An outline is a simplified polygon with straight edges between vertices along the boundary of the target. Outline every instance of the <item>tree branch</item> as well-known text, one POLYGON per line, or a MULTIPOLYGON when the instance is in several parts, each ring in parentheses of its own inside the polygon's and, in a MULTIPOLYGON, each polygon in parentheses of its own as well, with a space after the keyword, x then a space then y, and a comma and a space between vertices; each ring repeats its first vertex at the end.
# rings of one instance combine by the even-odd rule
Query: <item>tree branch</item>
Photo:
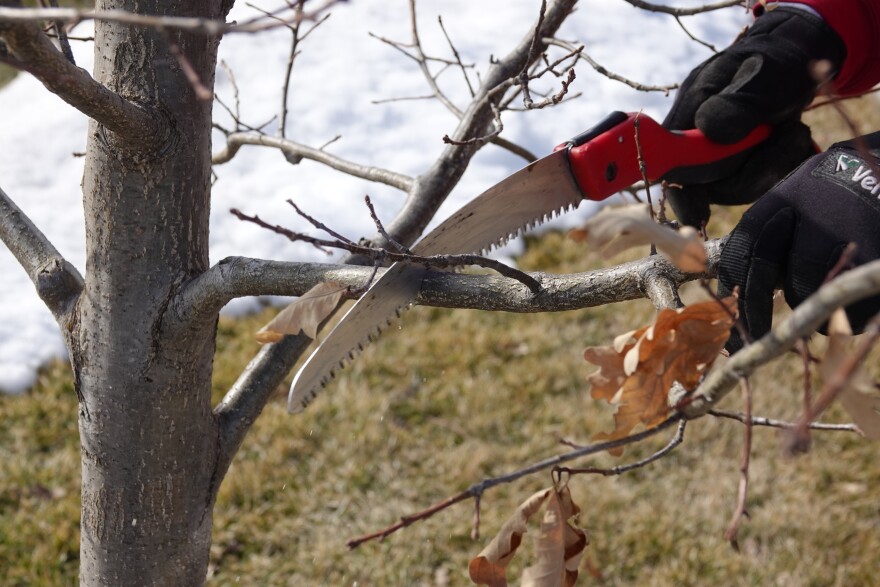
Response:
POLYGON ((759 367, 772 361, 793 347, 799 339, 812 334, 838 308, 880 293, 880 260, 876 260, 846 272, 824 286, 798 306, 787 318, 762 338, 739 351, 722 367, 709 373, 697 390, 693 401, 681 409, 690 418, 702 416, 721 400, 743 377, 747 377, 759 367))
POLYGON ((307 146, 285 138, 271 136, 255 132, 239 132, 230 134, 227 138, 227 144, 225 148, 213 156, 212 163, 216 165, 225 163, 231 160, 243 145, 255 145, 275 148, 280 150, 290 162, 297 163, 303 158, 315 161, 352 176, 388 185, 404 191, 410 191, 415 184, 415 180, 409 176, 377 167, 366 166, 346 160, 322 150, 307 146))
POLYGON ((83 279, 74 266, 64 259, 45 236, 0 188, 0 238, 12 253, 27 273, 37 290, 39 296, 62 326, 66 326, 83 286, 83 279))
MULTIPOLYGON (((667 287, 674 289, 687 282, 713 276, 720 254, 722 240, 714 240, 707 243, 710 269, 704 274, 687 274, 680 271, 662 256, 656 255, 614 267, 581 273, 558 275, 539 273, 528 274, 540 283, 542 290, 537 296, 525 285, 515 280, 494 275, 472 275, 443 271, 430 272, 422 282, 422 288, 413 303, 426 306, 524 313, 536 313, 574 310, 648 297, 654 281, 663 280, 667 287)), ((188 324, 214 316, 226 303, 238 297, 264 295, 299 296, 320 282, 332 281, 356 290, 363 288, 374 276, 383 274, 384 268, 374 275, 373 267, 329 264, 272 261, 230 256, 187 284, 174 303, 176 315, 182 323, 188 324)))
MULTIPOLYGON (((39 23, 45 21, 55 21, 74 25, 87 20, 97 20, 158 29, 171 29, 212 36, 233 33, 254 33, 290 25, 295 25, 305 20, 316 20, 334 5, 345 0, 324 0, 318 7, 310 11, 300 11, 291 6, 285 6, 274 12, 239 23, 198 17, 177 17, 134 13, 123 10, 84 10, 72 8, 16 8, 0 7, 0 23, 27 24, 39 23)), ((223 11, 227 13, 233 4, 233 0, 223 0, 223 11)))
MULTIPOLYGON (((0 35, 16 59, 6 61, 15 67, 29 73, 39 80, 47 89, 84 114, 97 121, 128 143, 144 147, 155 146, 164 139, 160 117, 155 112, 127 100, 100 84, 83 69, 74 65, 60 52, 36 24, 27 23, 11 24, 0 21, 0 35)), ((14 10, 0 8, 0 15, 5 11, 14 10)))
POLYGON ((711 4, 707 4, 692 8, 678 8, 662 5, 654 4, 641 0, 623 0, 636 8, 676 16, 690 16, 712 11, 723 9, 735 6, 743 6, 743 0, 726 0, 711 4))
MULTIPOLYGON (((479 145, 448 145, 426 173, 407 184, 408 197, 399 213, 386 227, 388 233, 405 246, 411 246, 422 233, 452 190, 458 183, 479 145)), ((247 382, 261 382, 265 385, 282 378, 277 365, 292 366, 306 347, 296 344, 297 337, 288 337, 260 353, 243 372, 230 394, 237 389, 246 389, 251 394, 258 394, 264 400, 243 403, 247 394, 243 392, 230 396, 224 403, 234 417, 223 421, 221 434, 224 452, 239 445, 248 427, 240 422, 252 422, 260 412, 268 396, 266 390, 247 382)), ((489 69, 474 99, 464 113, 451 138, 458 142, 485 135, 494 118, 492 109, 503 97, 502 86, 510 87, 512 79, 527 65, 533 34, 532 28, 512 52, 492 65, 489 69)), ((542 39, 551 38, 574 8, 577 0, 550 0, 539 31, 541 53, 547 45, 542 39)), ((200 299, 219 301, 235 290, 224 280, 218 287, 212 288, 188 287, 178 301, 184 297, 191 302, 178 304, 183 312, 193 311, 192 303, 200 299)), ((380 235, 372 239, 373 246, 386 247, 380 235)), ((212 268, 204 283, 217 279, 212 268)))

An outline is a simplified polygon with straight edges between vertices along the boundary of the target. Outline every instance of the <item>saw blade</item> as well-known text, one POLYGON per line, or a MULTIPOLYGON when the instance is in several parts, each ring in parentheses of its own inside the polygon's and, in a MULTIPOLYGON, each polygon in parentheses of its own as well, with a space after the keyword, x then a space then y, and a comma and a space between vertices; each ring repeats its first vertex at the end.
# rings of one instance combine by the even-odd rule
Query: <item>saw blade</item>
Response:
MULTIPOLYGON (((413 252, 420 256, 447 254, 482 254, 561 213, 576 207, 582 200, 581 192, 571 175, 567 152, 561 149, 529 165, 492 187, 460 209, 430 232, 413 247, 413 252)), ((288 399, 288 409, 292 412, 302 411, 329 381, 388 325, 393 319, 410 306, 420 289, 422 281, 428 270, 422 266, 408 263, 394 263, 349 310, 302 366, 294 378, 288 399)))

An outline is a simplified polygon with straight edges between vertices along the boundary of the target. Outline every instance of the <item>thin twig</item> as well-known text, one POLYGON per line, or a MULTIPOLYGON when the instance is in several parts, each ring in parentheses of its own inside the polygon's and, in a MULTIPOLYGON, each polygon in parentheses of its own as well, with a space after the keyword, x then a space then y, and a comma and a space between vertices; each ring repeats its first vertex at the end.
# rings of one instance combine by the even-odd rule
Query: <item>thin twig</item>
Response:
POLYGON ((752 440, 752 395, 748 378, 743 377, 741 381, 744 409, 744 434, 737 505, 729 524, 724 534, 724 538, 728 541, 735 550, 739 551, 739 545, 737 536, 739 527, 743 518, 748 516, 746 505, 748 495, 750 459, 752 440))
MULTIPOLYGON (((566 473, 570 475, 583 474, 599 474, 605 476, 613 476, 620 475, 635 469, 641 468, 658 460, 668 454, 683 442, 686 425, 687 420, 682 420, 673 438, 661 449, 649 456, 636 462, 611 468, 599 468, 593 467, 579 468, 557 467, 553 469, 553 473, 566 473)), ((569 444, 566 440, 565 444, 569 444)))
POLYGON ((397 252, 405 254, 413 255, 411 250, 395 240, 386 230, 383 224, 379 218, 369 196, 370 195, 365 195, 365 202, 368 208, 371 217, 379 233, 395 250, 397 252))
MULTIPOLYGON (((851 432, 864 436, 862 432, 856 424, 834 424, 818 422, 812 422, 807 425, 811 430, 851 432)), ((752 426, 758 426, 785 429, 793 429, 799 424, 796 422, 785 421, 763 417, 752 416, 750 421, 752 426)), ((744 424, 748 422, 744 413, 738 413, 714 409, 709 411, 707 414, 720 418, 736 420, 744 424)))
POLYGON ((443 23, 442 16, 438 15, 438 23, 456 62, 463 76, 471 97, 476 96, 475 91, 468 75, 467 67, 462 61, 459 53, 456 47, 452 41, 443 23))
POLYGON ((808 452, 810 443, 809 424, 825 411, 844 390, 880 337, 880 313, 871 319, 866 328, 863 336, 854 350, 848 354, 835 374, 826 381, 822 390, 815 402, 803 415, 792 431, 786 450, 791 455, 808 452))
POLYGON ((709 43, 698 38, 689 31, 682 21, 680 17, 676 15, 674 18, 676 22, 689 38, 695 42, 710 49, 714 53, 718 53, 717 48, 713 45, 709 43))
POLYGON ((413 514, 401 517, 398 522, 378 531, 352 539, 346 545, 352 550, 366 542, 387 537, 401 529, 420 521, 425 520, 459 502, 481 496, 489 489, 502 484, 508 484, 521 478, 552 467, 564 462, 633 444, 655 435, 680 421, 681 415, 674 415, 655 427, 620 439, 590 445, 543 460, 503 476, 486 479, 455 495, 413 514))
POLYGON ((306 213, 300 208, 291 199, 287 199, 287 203, 292 206, 297 213, 299 215, 310 223, 316 228, 325 232, 344 243, 352 245, 355 244, 351 240, 340 234, 306 213))
POLYGON ((334 248, 343 250, 375 260, 381 258, 396 262, 408 262, 420 264, 430 267, 437 267, 442 268, 475 265, 493 270, 506 277, 516 280, 528 287, 533 294, 541 293, 542 286, 535 278, 523 272, 506 265, 498 261, 477 255, 438 255, 426 257, 392 252, 384 249, 355 244, 350 241, 321 239, 295 232, 281 226, 266 223, 257 216, 249 216, 236 209, 230 209, 231 213, 241 220, 253 223, 261 227, 286 237, 293 242, 303 242, 311 244, 321 249, 328 248, 334 248))
POLYGON ((690 16, 727 8, 735 6, 743 6, 743 0, 726 0, 712 4, 707 4, 692 8, 677 8, 664 5, 653 4, 642 0, 623 0, 636 8, 676 16, 690 16))
MULTIPOLYGON (((53 20, 52 22, 52 26, 55 30, 61 51, 71 64, 76 64, 65 26, 61 21, 53 20)), ((45 0, 41 0, 41 6, 46 7, 45 2, 47 1, 51 8, 59 8, 57 0, 45 0)))
POLYGON ((0 23, 37 23, 45 21, 60 21, 72 26, 84 21, 95 20, 125 24, 142 27, 180 30, 192 33, 211 36, 235 33, 252 33, 265 31, 308 20, 317 20, 333 6, 346 0, 326 0, 311 12, 299 13, 288 6, 283 7, 272 13, 276 18, 270 19, 262 15, 239 23, 198 17, 179 17, 133 13, 123 10, 83 10, 71 8, 18 8, 0 7, 0 23), (293 12, 288 16, 282 16, 287 11, 293 12))
POLYGON ((206 101, 212 100, 214 95, 212 91, 206 86, 202 82, 188 58, 182 52, 179 45, 166 36, 166 40, 168 44, 169 51, 177 60, 183 73, 199 100, 206 101))

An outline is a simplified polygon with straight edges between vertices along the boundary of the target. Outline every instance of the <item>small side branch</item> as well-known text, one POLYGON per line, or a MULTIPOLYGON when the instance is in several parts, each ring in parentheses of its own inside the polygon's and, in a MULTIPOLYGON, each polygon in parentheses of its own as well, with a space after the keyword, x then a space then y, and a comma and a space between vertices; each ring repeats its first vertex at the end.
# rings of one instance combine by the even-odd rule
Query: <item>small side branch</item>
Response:
POLYGON ((744 437, 740 470, 740 478, 737 505, 723 537, 732 545, 735 550, 739 551, 738 534, 739 527, 744 517, 748 517, 746 505, 748 495, 751 448, 752 444, 752 395, 748 378, 742 378, 741 385, 743 393, 744 415, 744 437))
POLYGON ((155 146, 163 139, 161 120, 155 113, 123 98, 98 82, 85 71, 71 63, 53 44, 36 24, 11 24, 0 22, 0 34, 14 59, 4 59, 5 62, 36 77, 45 87, 82 113, 99 122, 126 142, 143 147, 155 146))
POLYGON ((687 420, 681 420, 675 435, 665 446, 656 452, 649 456, 636 462, 611 468, 602 468, 592 467, 580 468, 554 467, 554 473, 559 474, 577 475, 578 474, 597 474, 605 476, 617 476, 642 467, 657 461, 668 454, 683 442, 687 420))
POLYGON ((27 273, 34 284, 40 297, 61 324, 66 323, 83 287, 83 278, 72 264, 62 257, 45 236, 10 198, 0 188, 0 237, 27 273))
POLYGON ((697 417, 704 414, 726 396, 741 378, 749 376, 759 367, 772 361, 793 347, 800 339, 813 333, 838 308, 880 293, 880 260, 876 260, 846 272, 823 286, 794 310, 786 319, 759 340, 737 352, 724 366, 711 372, 696 391, 695 400, 681 410, 689 417, 697 417))
POLYGON ((496 486, 510 483, 529 475, 551 468, 557 467, 559 464, 587 456, 633 444, 650 437, 678 423, 681 419, 681 415, 675 415, 653 428, 616 440, 585 446, 538 462, 503 476, 486 479, 457 494, 414 514, 402 517, 400 521, 379 531, 352 539, 346 544, 351 550, 367 542, 384 538, 416 522, 424 520, 453 505, 471 498, 478 499, 488 490, 496 486))
POLYGON ((644 10, 676 16, 690 16, 727 8, 735 6, 743 6, 742 0, 726 0, 719 2, 707 4, 691 8, 677 8, 664 5, 654 4, 641 0, 623 0, 633 6, 644 10))
MULTIPOLYGON (((786 429, 792 429, 799 425, 795 422, 786 421, 763 417, 752 416, 751 419, 747 419, 745 414, 714 409, 708 411, 708 414, 718 418, 734 420, 744 424, 749 423, 753 426, 759 426, 786 429)), ((863 435, 862 431, 854 424, 834 424, 818 422, 812 422, 808 424, 810 430, 831 431, 837 431, 850 432, 863 435)))
POLYGON ((225 163, 231 160, 243 145, 252 145, 268 147, 279 149, 290 160, 297 161, 303 158, 315 161, 336 170, 359 178, 384 184, 408 192, 412 189, 415 182, 413 178, 399 173, 376 167, 366 166, 346 160, 322 150, 311 147, 280 137, 274 137, 254 132, 231 133, 227 138, 227 144, 225 148, 213 156, 212 163, 216 165, 225 163))

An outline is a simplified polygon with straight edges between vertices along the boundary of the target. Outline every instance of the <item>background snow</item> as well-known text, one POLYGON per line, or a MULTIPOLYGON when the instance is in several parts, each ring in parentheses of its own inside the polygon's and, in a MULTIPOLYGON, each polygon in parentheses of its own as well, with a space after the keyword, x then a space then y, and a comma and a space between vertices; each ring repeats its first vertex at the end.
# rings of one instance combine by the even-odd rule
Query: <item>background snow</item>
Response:
MULTIPOLYGON (((353 0, 335 7, 331 18, 308 38, 296 63, 289 103, 288 137, 316 147, 342 134, 327 150, 352 161, 414 175, 424 172, 444 147, 440 137, 454 130, 457 120, 437 101, 400 101, 378 104, 372 101, 424 95, 429 91, 415 63, 367 33, 401 41, 411 39, 407 0, 353 0)), ((384 220, 391 220, 403 200, 402 192, 345 176, 309 161, 293 167, 275 150, 245 146, 231 163, 216 167, 211 233, 211 262, 233 255, 290 260, 328 261, 324 254, 236 220, 227 211, 232 206, 298 230, 310 230, 285 203, 288 197, 335 229, 355 239, 375 232, 362 201, 369 193, 384 220)), ((84 270, 84 235, 81 202, 82 159, 72 155, 85 150, 86 119, 25 74, 0 92, 0 186, 21 207, 67 259, 84 270)), ((586 46, 586 52, 610 70, 647 84, 667 84, 682 80, 689 70, 712 53, 690 40, 670 16, 638 10, 620 0, 583 0, 557 36, 586 46)), ((449 56, 448 47, 436 22, 439 14, 464 60, 485 72, 491 55, 504 55, 528 32, 537 16, 540 1, 468 0, 419 0, 418 15, 421 37, 427 55, 449 56)), ((65 354, 57 326, 12 255, 0 246, 0 390, 15 393, 28 389, 42 363, 65 354)), ((584 97, 556 108, 504 116, 505 137, 541 154, 601 119, 611 110, 642 111, 661 120, 672 97, 642 93, 598 75, 582 62, 573 89, 584 97)), ((219 54, 233 71, 240 93, 243 121, 259 126, 279 112, 281 81, 289 50, 289 32, 280 30, 257 35, 228 35, 219 54)), ((441 220, 469 199, 524 165, 522 159, 489 145, 478 154, 455 191, 437 215, 441 220)), ((683 20, 694 34, 721 47, 728 43, 750 17, 735 9, 683 20)), ((445 90, 463 108, 469 96, 459 73, 448 70, 440 80, 445 90)), ((216 92, 228 104, 233 104, 231 80, 219 69, 216 92)), ((92 46, 80 43, 73 46, 79 66, 92 70, 92 46)), ((245 298, 229 305, 225 311, 242 312, 258 307, 259 301, 245 298)), ((593 210, 586 205, 559 221, 569 225, 580 221, 593 210)), ((217 106, 217 121, 230 128, 230 118, 217 106)), ((231 18, 246 19, 250 9, 237 8, 231 18)), ((214 135, 215 148, 223 146, 223 135, 214 135)), ((678 6, 698 5, 703 2, 680 0, 678 6)), ((264 129, 272 135, 278 129, 274 122, 264 129)), ((515 242, 499 254, 516 252, 515 242)), ((86 23, 77 32, 89 32, 86 23)))

